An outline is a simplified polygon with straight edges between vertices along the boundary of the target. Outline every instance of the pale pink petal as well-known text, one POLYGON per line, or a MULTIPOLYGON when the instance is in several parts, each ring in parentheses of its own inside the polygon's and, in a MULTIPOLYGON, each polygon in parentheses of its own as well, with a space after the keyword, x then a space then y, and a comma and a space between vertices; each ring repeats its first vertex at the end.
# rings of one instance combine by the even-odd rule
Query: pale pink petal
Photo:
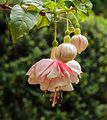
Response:
POLYGON ((30 76, 28 79, 28 83, 31 84, 38 84, 38 81, 37 81, 30 76))
POLYGON ((31 74, 28 79, 28 83, 31 84, 40 84, 44 82, 46 78, 44 77, 39 77, 39 78, 35 76, 33 79, 31 76, 31 74))
POLYGON ((29 70, 26 75, 29 75, 28 82, 30 84, 38 84, 38 82, 36 78, 35 71, 35 63, 29 70))
POLYGON ((62 85, 61 90, 66 91, 73 91, 74 89, 71 83, 65 86, 63 86, 62 85))
POLYGON ((48 75, 47 74, 48 79, 59 77, 65 76, 64 75, 61 71, 59 65, 58 66, 57 62, 54 62, 52 66, 52 69, 48 75))
POLYGON ((51 67, 54 61, 55 60, 47 59, 44 59, 40 60, 40 61, 36 63, 36 68, 35 73, 38 77, 41 76, 41 77, 47 74, 51 71, 51 67))
POLYGON ((68 80, 67 82, 65 78, 54 78, 53 80, 52 78, 48 89, 50 91, 54 91, 62 86, 64 86, 68 84, 68 80))
POLYGON ((60 61, 56 61, 60 68, 60 69, 63 74, 67 72, 65 71, 67 71, 72 74, 72 71, 69 66, 68 66, 64 63, 60 61))
POLYGON ((27 76, 28 74, 30 78, 28 80, 29 84, 36 84, 40 82, 43 82, 44 78, 43 80, 43 77, 40 76, 45 72, 46 75, 46 70, 48 69, 49 71, 50 73, 51 69, 49 69, 47 68, 52 64, 53 60, 47 59, 43 59, 41 60, 35 64, 33 65, 32 66, 27 73, 27 76), (36 77, 33 77, 34 76, 36 77))
POLYGON ((48 90, 49 86, 51 81, 46 78, 45 77, 44 83, 43 81, 40 85, 40 89, 44 91, 44 90, 48 90))
POLYGON ((79 79, 77 75, 73 76, 74 75, 70 75, 70 79, 71 83, 79 84, 77 83, 79 83, 79 79))
POLYGON ((80 64, 76 61, 74 60, 70 61, 65 64, 70 67, 70 69, 77 73, 79 76, 80 74, 81 73, 82 73, 80 64))
POLYGON ((35 65, 35 64, 31 66, 31 67, 26 74, 26 75, 30 75, 33 71, 34 73, 35 65))
POLYGON ((68 80, 67 78, 67 80, 71 83, 76 83, 76 85, 79 81, 77 74, 78 73, 72 72, 72 74, 70 74, 67 70, 66 72, 68 80))

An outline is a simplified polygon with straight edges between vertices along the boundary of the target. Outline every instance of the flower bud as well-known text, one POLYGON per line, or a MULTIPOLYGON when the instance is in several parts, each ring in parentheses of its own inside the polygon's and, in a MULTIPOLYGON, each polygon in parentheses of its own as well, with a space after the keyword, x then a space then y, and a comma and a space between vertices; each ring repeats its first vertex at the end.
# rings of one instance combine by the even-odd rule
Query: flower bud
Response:
POLYGON ((81 34, 81 32, 80 28, 76 28, 74 34, 77 35, 81 34))
POLYGON ((77 50, 75 46, 71 44, 67 43, 63 43, 61 44, 56 48, 55 55, 56 59, 60 60, 66 63, 67 62, 74 59, 75 58, 77 54, 77 50))
POLYGON ((63 42, 66 43, 70 43, 70 38, 71 40, 70 35, 65 35, 64 38, 63 42))
POLYGON ((74 35, 71 39, 70 43, 74 45, 75 45, 75 46, 77 49, 77 51, 79 54, 86 49, 88 45, 88 41, 86 37, 82 35, 74 35))

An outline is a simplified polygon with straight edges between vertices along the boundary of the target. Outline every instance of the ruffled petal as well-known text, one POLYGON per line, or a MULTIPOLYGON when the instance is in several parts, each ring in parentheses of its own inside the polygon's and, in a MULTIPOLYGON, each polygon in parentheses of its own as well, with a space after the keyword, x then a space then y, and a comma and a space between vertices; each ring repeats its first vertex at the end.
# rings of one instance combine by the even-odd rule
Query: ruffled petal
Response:
POLYGON ((40 60, 40 61, 36 63, 36 68, 35 73, 37 76, 38 77, 42 77, 49 73, 50 72, 52 68, 51 68, 54 61, 55 60, 47 59, 44 59, 40 60))
POLYGON ((34 72, 35 66, 35 65, 36 64, 32 65, 31 67, 26 74, 27 75, 33 74, 31 73, 34 72))
POLYGON ((45 77, 44 80, 45 78, 44 83, 43 81, 40 85, 40 89, 44 91, 47 90, 48 90, 49 86, 51 81, 49 80, 45 77))
POLYGON ((70 79, 71 83, 79 84, 77 83, 79 83, 79 79, 77 75, 73 76, 74 75, 70 75, 70 79))
POLYGON ((73 91, 74 89, 71 83, 65 86, 63 86, 62 85, 61 90, 66 91, 73 91))
POLYGON ((51 64, 53 64, 53 60, 49 59, 43 59, 41 60, 35 64, 33 65, 32 66, 28 71, 26 75, 29 75, 28 83, 31 84, 39 84, 44 81, 44 76, 51 71, 51 67, 50 69, 51 64))
POLYGON ((57 88, 57 90, 60 89, 61 86, 64 86, 68 84, 68 83, 65 78, 61 77, 63 78, 59 78, 51 79, 51 80, 48 90, 51 91, 55 91, 57 88))
POLYGON ((77 73, 79 76, 80 74, 81 73, 82 73, 80 64, 76 61, 74 60, 70 61, 65 64, 70 67, 70 69, 77 73))
POLYGON ((52 69, 48 75, 47 74, 48 79, 56 78, 57 77, 61 77, 65 75, 61 72, 60 66, 56 63, 58 62, 54 62, 52 66, 52 69))

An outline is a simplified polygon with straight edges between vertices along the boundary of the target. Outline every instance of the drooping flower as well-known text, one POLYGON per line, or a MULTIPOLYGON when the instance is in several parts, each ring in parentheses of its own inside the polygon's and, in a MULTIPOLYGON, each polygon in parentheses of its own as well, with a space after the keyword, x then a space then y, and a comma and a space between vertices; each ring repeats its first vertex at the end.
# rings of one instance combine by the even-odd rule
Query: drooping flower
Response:
POLYGON ((58 60, 47 59, 43 59, 41 60, 32 66, 27 73, 28 76, 29 74, 29 76, 28 80, 29 84, 40 84, 40 89, 43 91, 49 91, 51 92, 50 99, 52 102, 52 106, 54 107, 57 102, 60 104, 61 104, 62 98, 62 92, 61 92, 62 90, 67 91, 72 91, 73 89, 72 83, 78 83, 79 79, 78 78, 78 74, 79 76, 81 72, 81 68, 79 64, 79 63, 74 60, 67 63, 66 64, 58 60))
POLYGON ((77 54, 77 50, 75 46, 71 44, 67 43, 63 43, 59 45, 56 50, 55 55, 56 59, 57 59, 66 63, 67 62, 74 59, 75 58, 77 54))
POLYGON ((70 43, 74 45, 75 45, 75 46, 77 49, 77 51, 79 54, 86 49, 88 45, 88 41, 86 37, 80 34, 78 35, 74 35, 71 39, 70 43))

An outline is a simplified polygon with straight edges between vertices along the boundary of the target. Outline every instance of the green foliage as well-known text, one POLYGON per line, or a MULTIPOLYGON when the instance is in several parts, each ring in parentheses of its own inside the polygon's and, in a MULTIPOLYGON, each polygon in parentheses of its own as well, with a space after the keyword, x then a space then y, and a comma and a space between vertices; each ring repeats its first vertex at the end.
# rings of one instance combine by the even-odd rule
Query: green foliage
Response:
POLYGON ((103 16, 107 17, 106 10, 107 12, 107 6, 106 8, 107 2, 107 0, 102 0, 104 1, 100 0, 96 1, 97 0, 91 0, 94 5, 93 10, 94 11, 96 15, 102 15, 103 13, 103 16))
MULTIPOLYGON (((70 119, 77 120, 105 120, 104 116, 107 98, 107 94, 106 93, 107 89, 106 85, 107 85, 106 77, 107 69, 107 53, 106 55, 107 47, 107 33, 106 28, 107 24, 107 20, 101 17, 94 17, 96 18, 91 18, 85 22, 82 26, 82 34, 88 37, 89 42, 89 46, 86 51, 82 53, 77 59, 81 63, 82 67, 83 74, 79 84, 74 87, 75 91, 67 93, 63 92, 64 99, 61 107, 57 107, 52 110, 48 95, 43 95, 40 90, 38 85, 34 86, 27 83, 27 76, 25 75, 30 66, 37 61, 42 58, 49 58, 50 53, 50 49, 52 41, 53 40, 51 31, 48 27, 37 31, 34 29, 29 32, 30 36, 26 35, 22 38, 12 47, 8 37, 8 32, 7 28, 3 29, 0 35, 0 93, 0 120, 20 120, 18 119, 28 120, 72 120, 70 119)), ((0 27, 1 23, 5 28, 5 19, 1 12, 0 17, 0 27)), ((57 38, 60 43, 63 39, 63 36, 58 33, 57 38)), ((63 25, 58 24, 58 31, 60 30, 64 33, 63 25)))
POLYGON ((46 0, 20 0, 22 1, 18 1, 18 2, 12 9, 10 15, 10 28, 13 42, 14 44, 16 40, 24 35, 24 34, 29 32, 35 25, 37 29, 38 29, 42 27, 48 26, 52 27, 54 26, 51 26, 54 19, 54 23, 56 20, 54 18, 58 16, 64 12, 67 14, 67 12, 68 14, 71 10, 72 12, 71 7, 77 9, 75 10, 77 15, 81 12, 80 18, 85 18, 85 16, 89 15, 90 12, 92 8, 92 3, 88 0, 81 0, 83 1, 75 0, 60 0, 56 1, 46 0), (66 3, 68 3, 72 6, 67 6, 69 5, 66 3), (39 17, 38 19, 38 14, 40 14, 39 17))
POLYGON ((26 11, 18 5, 16 5, 12 8, 10 16, 10 26, 12 38, 14 43, 15 43, 16 39, 20 37, 24 34, 28 32, 30 31, 28 30, 30 30, 34 27, 37 22, 38 16, 38 14, 33 12, 28 12, 26 11))
POLYGON ((50 24, 50 22, 47 16, 46 15, 44 16, 39 15, 38 23, 36 25, 37 30, 38 29, 42 27, 49 26, 50 24))
POLYGON ((79 0, 74 0, 73 3, 77 9, 81 11, 86 14, 88 14, 92 8, 93 5, 92 4, 90 1, 91 0, 85 0, 77 1, 79 0))

